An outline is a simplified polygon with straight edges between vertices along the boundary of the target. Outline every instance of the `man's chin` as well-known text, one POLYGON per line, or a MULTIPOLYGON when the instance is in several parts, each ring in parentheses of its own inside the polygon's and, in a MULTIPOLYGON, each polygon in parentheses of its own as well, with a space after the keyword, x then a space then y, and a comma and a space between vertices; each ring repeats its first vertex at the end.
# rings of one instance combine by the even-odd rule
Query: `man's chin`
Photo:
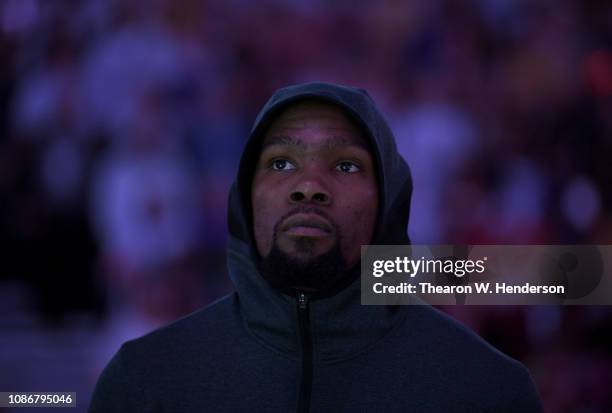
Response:
POLYGON ((336 245, 338 243, 336 237, 300 237, 284 235, 279 237, 276 241, 279 251, 290 257, 300 260, 314 259, 325 254, 330 252, 336 245))
POLYGON ((310 248, 297 248, 293 245, 285 245, 281 241, 274 244, 269 254, 260 260, 259 269, 262 275, 273 285, 288 289, 303 289, 313 291, 325 289, 329 285, 334 285, 338 279, 343 277, 347 269, 338 242, 333 243, 329 246, 317 245, 310 248))
POLYGON ((286 256, 288 260, 294 261, 302 265, 308 265, 312 263, 316 262, 329 253, 332 248, 317 250, 302 251, 294 249, 285 250, 279 248, 280 252, 286 256))

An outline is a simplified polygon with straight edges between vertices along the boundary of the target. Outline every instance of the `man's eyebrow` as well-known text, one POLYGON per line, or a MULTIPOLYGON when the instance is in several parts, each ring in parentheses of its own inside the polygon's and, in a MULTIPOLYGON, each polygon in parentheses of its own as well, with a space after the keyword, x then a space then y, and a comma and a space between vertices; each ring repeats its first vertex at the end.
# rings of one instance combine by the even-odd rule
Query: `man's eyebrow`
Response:
MULTIPOLYGON (((263 144, 262 151, 272 146, 292 147, 300 151, 306 151, 309 145, 297 138, 289 136, 274 136, 270 138, 263 144)), ((345 137, 331 137, 325 141, 323 145, 326 149, 331 150, 341 147, 348 147, 352 146, 357 147, 369 152, 371 150, 368 146, 362 139, 358 140, 349 139, 345 137)))
POLYGON ((357 140, 353 139, 349 139, 345 137, 332 137, 325 142, 326 149, 334 149, 340 147, 344 147, 355 146, 363 149, 369 152, 369 148, 367 144, 361 139, 357 140))
POLYGON ((287 136, 274 136, 270 138, 263 144, 262 151, 272 146, 293 147, 301 151, 305 151, 307 149, 307 145, 299 139, 293 137, 287 136))

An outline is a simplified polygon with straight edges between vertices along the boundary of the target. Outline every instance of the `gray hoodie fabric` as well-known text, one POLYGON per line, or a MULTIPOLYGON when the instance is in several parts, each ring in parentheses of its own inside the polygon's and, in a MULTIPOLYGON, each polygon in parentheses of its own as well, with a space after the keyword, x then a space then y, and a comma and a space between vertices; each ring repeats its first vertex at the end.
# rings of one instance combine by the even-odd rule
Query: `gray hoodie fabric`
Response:
POLYGON ((254 167, 259 155, 262 134, 276 114, 289 105, 305 99, 323 100, 339 106, 364 132, 371 145, 378 173, 379 213, 373 244, 409 244, 407 231, 412 183, 408 167, 397 151, 394 138, 386 122, 367 93, 361 89, 317 82, 286 87, 276 92, 258 115, 242 156, 236 180, 230 192, 228 215, 230 234, 228 246, 228 269, 236 291, 213 304, 152 333, 124 344, 102 373, 95 390, 89 412, 234 412, 238 411, 297 412, 391 411, 420 412, 542 412, 540 401, 530 374, 524 366, 493 348, 464 326, 429 306, 360 306, 360 284, 355 271, 333 288, 310 295, 272 286, 257 272, 258 256, 253 239, 250 188, 254 167))

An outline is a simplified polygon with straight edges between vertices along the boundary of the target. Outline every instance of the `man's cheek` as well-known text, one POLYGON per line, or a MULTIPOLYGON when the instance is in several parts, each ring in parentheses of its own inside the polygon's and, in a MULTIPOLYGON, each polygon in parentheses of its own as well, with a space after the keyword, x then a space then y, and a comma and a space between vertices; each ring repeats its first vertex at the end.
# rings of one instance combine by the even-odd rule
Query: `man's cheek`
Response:
POLYGON ((370 205, 365 205, 358 208, 355 208, 349 212, 348 217, 350 217, 345 227, 347 230, 343 237, 347 238, 347 241, 360 245, 369 244, 373 235, 376 218, 377 210, 370 205), (359 225, 355 225, 358 221, 359 225))
POLYGON ((261 255, 267 255, 271 248, 271 241, 273 234, 273 226, 269 223, 268 212, 265 208, 260 206, 254 201, 253 212, 253 223, 255 240, 258 250, 261 255))

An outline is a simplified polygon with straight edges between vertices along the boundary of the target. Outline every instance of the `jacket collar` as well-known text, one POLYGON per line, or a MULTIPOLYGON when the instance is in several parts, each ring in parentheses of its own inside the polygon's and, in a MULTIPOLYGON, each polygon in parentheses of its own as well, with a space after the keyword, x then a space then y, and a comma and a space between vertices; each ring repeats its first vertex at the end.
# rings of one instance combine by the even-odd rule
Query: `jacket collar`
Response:
MULTIPOLYGON (((369 348, 394 328, 403 318, 405 311, 399 306, 364 306, 360 304, 360 283, 357 279, 347 287, 331 297, 314 298, 309 302, 310 319, 315 361, 324 362, 332 362, 349 358, 369 348)), ((301 350, 298 323, 298 309, 297 296, 290 296, 272 288, 257 271, 250 256, 250 248, 246 243, 234 237, 230 237, 228 248, 228 264, 230 276, 236 287, 240 308, 240 312, 247 328, 260 343, 291 358, 298 358, 301 350)))

